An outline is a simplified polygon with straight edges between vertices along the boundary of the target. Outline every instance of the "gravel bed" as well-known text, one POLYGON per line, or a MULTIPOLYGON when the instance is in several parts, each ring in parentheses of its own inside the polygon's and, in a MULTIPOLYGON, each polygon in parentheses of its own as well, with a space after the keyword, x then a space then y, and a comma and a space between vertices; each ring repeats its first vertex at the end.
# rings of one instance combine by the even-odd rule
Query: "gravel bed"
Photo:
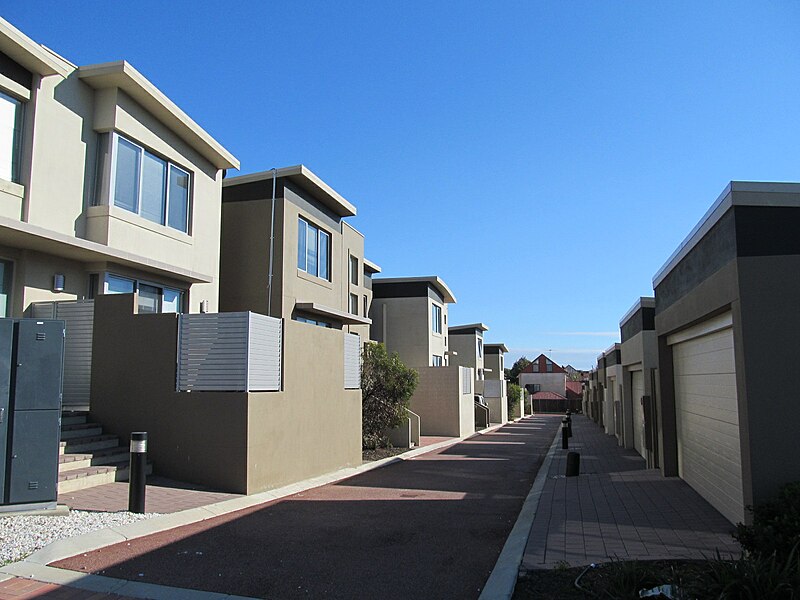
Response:
POLYGON ((72 510, 65 516, 18 516, 0 517, 0 565, 20 560, 37 550, 56 540, 72 537, 101 529, 127 524, 160 515, 156 513, 137 514, 123 511, 110 513, 72 510))

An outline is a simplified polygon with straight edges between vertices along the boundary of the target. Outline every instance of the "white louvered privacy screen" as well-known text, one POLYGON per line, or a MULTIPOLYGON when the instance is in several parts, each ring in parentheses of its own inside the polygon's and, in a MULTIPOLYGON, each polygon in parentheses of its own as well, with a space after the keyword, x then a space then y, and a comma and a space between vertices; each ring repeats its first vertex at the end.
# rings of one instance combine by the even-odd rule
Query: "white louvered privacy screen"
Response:
POLYGON ((279 391, 281 387, 281 375, 282 321, 278 319, 250 312, 189 314, 179 315, 179 326, 177 389, 181 391, 279 391))
POLYGON ((344 385, 345 389, 357 389, 361 387, 361 342, 359 334, 344 334, 344 385))
POLYGON ((472 387, 473 371, 471 368, 465 367, 459 367, 462 383, 462 394, 468 394, 472 393, 472 387))

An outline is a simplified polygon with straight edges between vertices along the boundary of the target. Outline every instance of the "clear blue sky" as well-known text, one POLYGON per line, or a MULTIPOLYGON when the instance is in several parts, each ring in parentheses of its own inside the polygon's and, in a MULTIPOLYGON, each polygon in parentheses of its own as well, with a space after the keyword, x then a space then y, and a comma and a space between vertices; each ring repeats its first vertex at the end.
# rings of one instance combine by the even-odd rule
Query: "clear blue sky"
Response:
POLYGON ((800 2, 750 2, 381 2, 72 2, 0 0, 1 15, 33 38, 80 65, 127 59, 242 161, 242 173, 304 163, 359 208, 353 225, 365 233, 367 254, 389 276, 439 274, 459 299, 451 309, 451 324, 483 321, 491 327, 486 340, 509 345, 512 359, 549 351, 554 360, 586 368, 618 337, 618 321, 639 295, 652 295, 652 277, 731 179, 800 181, 800 2))

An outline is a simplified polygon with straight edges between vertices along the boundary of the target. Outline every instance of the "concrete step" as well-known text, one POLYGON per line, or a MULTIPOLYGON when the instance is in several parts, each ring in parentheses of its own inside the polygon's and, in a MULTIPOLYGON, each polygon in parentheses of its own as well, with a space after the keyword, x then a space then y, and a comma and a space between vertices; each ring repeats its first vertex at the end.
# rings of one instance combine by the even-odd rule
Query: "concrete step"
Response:
MULTIPOLYGON (((126 462, 112 465, 98 466, 93 466, 67 471, 58 475, 58 493, 65 493, 102 485, 116 481, 127 481, 129 478, 129 464, 126 462)), ((152 463, 148 463, 146 470, 147 475, 152 473, 153 468, 152 463)))
POLYGON ((93 436, 97 436, 102 434, 102 426, 95 423, 85 423, 69 425, 64 425, 62 422, 61 431, 61 441, 77 438, 93 436))
POLYGON ((92 454, 59 454, 58 472, 61 473, 72 470, 84 468, 92 466, 92 454))
POLYGON ((88 414, 62 413, 61 422, 62 427, 69 425, 83 424, 87 423, 88 418, 88 414))
POLYGON ((94 435, 83 437, 72 438, 60 442, 60 454, 75 453, 90 453, 101 450, 111 448, 115 448, 119 446, 119 439, 116 435, 110 434, 104 434, 100 435, 94 435))

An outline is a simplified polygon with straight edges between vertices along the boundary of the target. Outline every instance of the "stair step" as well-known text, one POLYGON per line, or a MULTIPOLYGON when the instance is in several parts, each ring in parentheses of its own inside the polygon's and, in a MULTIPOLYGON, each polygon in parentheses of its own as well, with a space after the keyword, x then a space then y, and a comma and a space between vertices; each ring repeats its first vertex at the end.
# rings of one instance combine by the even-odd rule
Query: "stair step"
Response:
POLYGON ((109 448, 115 448, 119 446, 119 440, 118 436, 111 434, 104 434, 100 435, 93 435, 84 437, 72 438, 60 442, 60 454, 73 453, 87 453, 109 448))
POLYGON ((69 425, 64 425, 62 422, 61 433, 61 440, 66 440, 83 437, 101 435, 102 433, 102 426, 95 423, 85 423, 69 425))
POLYGON ((61 419, 61 423, 62 427, 70 425, 83 424, 87 423, 88 417, 87 415, 76 415, 69 413, 63 413, 61 419))
MULTIPOLYGON (((65 493, 102 485, 116 481, 127 481, 129 477, 129 468, 127 463, 118 463, 117 465, 97 466, 86 467, 65 472, 58 475, 58 493, 65 493)), ((151 474, 153 469, 152 463, 148 463, 146 469, 146 474, 151 474)))
POLYGON ((58 470, 59 474, 64 472, 88 467, 92 466, 92 454, 61 454, 59 457, 59 463, 58 470))

